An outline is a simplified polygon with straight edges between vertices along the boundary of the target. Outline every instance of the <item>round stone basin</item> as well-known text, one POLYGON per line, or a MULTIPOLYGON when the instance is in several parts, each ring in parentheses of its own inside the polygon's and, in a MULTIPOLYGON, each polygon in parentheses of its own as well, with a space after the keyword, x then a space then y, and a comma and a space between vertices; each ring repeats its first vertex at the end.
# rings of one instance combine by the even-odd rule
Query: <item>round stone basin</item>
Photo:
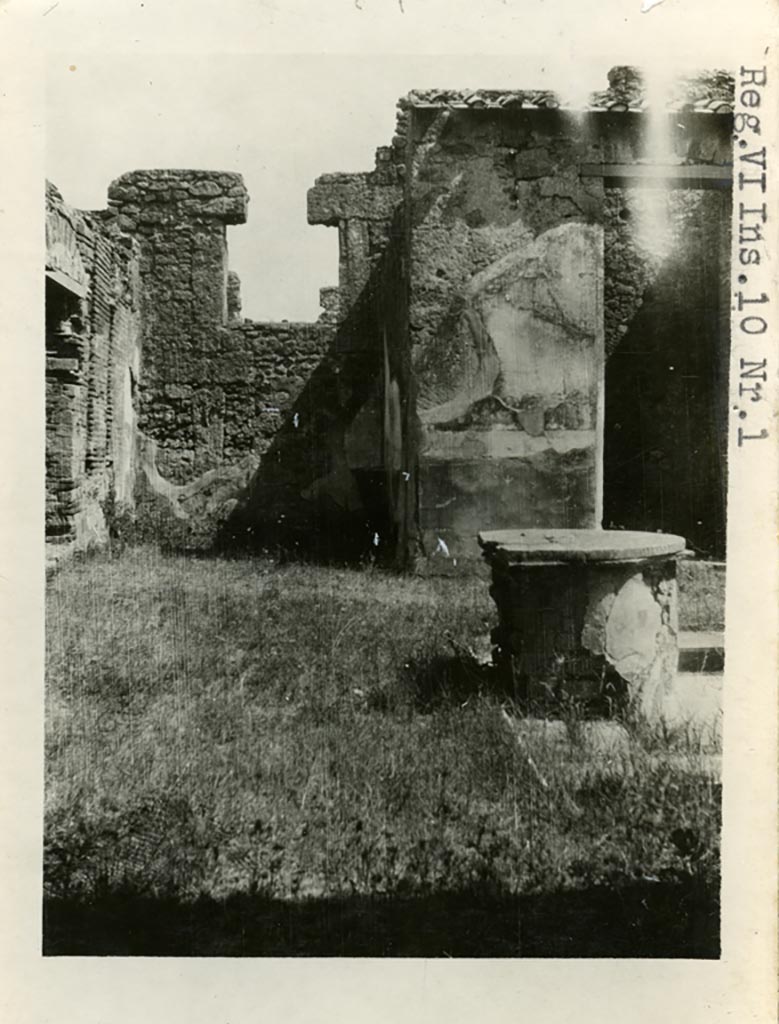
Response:
POLYGON ((677 559, 686 546, 683 537, 659 533, 573 529, 516 529, 481 532, 478 539, 492 571, 491 593, 498 609, 499 623, 493 634, 495 663, 520 698, 575 696, 586 698, 613 692, 626 696, 634 710, 648 718, 658 718, 675 679, 678 658, 677 559))
POLYGON ((634 531, 612 531, 588 529, 510 529, 481 532, 477 537, 487 559, 494 555, 511 562, 558 562, 562 563, 635 561, 643 559, 679 555, 685 548, 685 539, 675 535, 634 531))

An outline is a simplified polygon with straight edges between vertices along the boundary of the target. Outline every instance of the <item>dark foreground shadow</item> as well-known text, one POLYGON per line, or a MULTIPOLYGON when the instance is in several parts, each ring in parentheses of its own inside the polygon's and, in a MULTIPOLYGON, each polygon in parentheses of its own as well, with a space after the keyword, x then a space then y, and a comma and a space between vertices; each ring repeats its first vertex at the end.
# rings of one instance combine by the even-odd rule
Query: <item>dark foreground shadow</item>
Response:
POLYGON ((407 898, 368 896, 287 901, 235 895, 223 901, 200 899, 190 903, 128 895, 111 895, 88 904, 64 899, 47 899, 44 903, 44 955, 152 956, 461 957, 676 958, 717 959, 719 955, 719 905, 715 894, 697 891, 692 883, 644 883, 519 897, 478 890, 407 898))

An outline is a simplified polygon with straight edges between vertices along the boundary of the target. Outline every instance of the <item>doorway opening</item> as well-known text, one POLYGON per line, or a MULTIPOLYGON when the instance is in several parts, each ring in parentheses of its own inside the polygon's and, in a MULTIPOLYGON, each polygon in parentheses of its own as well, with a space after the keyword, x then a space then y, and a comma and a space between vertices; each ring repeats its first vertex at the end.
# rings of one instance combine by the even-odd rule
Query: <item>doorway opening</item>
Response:
POLYGON ((680 189, 667 192, 671 245, 667 255, 653 263, 630 232, 631 190, 615 190, 623 214, 615 230, 622 242, 606 246, 606 309, 628 288, 626 263, 631 264, 638 294, 629 320, 622 323, 607 355, 605 375, 604 527, 668 532, 681 535, 698 558, 724 561, 726 537, 728 373, 730 344, 729 299, 730 197, 725 191, 680 189))

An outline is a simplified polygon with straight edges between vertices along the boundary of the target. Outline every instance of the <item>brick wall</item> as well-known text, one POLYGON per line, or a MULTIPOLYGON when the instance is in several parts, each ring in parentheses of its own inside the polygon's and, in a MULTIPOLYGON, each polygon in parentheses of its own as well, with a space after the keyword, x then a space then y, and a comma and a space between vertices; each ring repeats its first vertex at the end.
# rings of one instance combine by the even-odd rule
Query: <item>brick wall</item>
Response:
POLYGON ((138 252, 133 241, 100 215, 71 209, 52 185, 47 186, 46 371, 47 440, 46 462, 47 540, 82 545, 101 541, 107 531, 102 507, 109 496, 130 504, 134 490, 136 417, 133 392, 139 363, 138 252))

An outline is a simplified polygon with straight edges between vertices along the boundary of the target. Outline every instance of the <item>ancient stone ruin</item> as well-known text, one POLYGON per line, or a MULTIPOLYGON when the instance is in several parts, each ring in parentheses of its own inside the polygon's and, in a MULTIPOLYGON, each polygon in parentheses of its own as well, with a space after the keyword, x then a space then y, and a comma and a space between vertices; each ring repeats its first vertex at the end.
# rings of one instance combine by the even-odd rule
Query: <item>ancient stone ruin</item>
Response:
POLYGON ((246 221, 249 200, 240 175, 208 170, 135 170, 110 183, 105 211, 71 210, 53 186, 47 188, 47 538, 58 552, 102 540, 118 514, 144 519, 192 547, 247 545, 319 556, 361 557, 371 553, 397 566, 459 572, 479 557, 479 530, 614 527, 679 534, 700 558, 722 560, 725 542, 725 419, 729 341, 728 272, 733 81, 713 73, 678 83, 667 110, 648 107, 639 74, 619 67, 585 110, 566 110, 553 93, 534 91, 416 91, 401 100, 392 144, 378 149, 373 171, 321 175, 308 194, 308 222, 338 228, 339 281, 321 291, 322 315, 316 323, 254 322, 241 317, 240 282, 228 266, 226 227, 246 221))

